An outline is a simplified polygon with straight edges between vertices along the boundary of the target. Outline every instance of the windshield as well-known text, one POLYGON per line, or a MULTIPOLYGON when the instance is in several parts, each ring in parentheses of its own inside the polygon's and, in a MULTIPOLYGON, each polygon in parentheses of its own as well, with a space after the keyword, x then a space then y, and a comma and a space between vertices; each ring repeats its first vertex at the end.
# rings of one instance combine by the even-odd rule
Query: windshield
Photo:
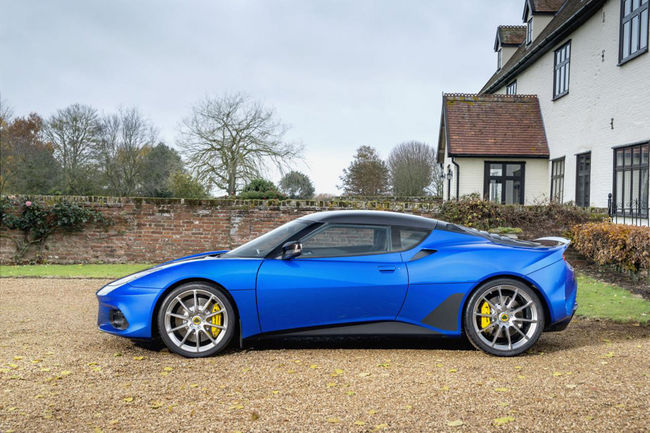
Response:
POLYGON ((296 220, 294 220, 279 227, 247 243, 242 245, 221 256, 224 257, 253 258, 262 258, 269 254, 276 247, 287 240, 291 237, 310 225, 312 223, 296 220))

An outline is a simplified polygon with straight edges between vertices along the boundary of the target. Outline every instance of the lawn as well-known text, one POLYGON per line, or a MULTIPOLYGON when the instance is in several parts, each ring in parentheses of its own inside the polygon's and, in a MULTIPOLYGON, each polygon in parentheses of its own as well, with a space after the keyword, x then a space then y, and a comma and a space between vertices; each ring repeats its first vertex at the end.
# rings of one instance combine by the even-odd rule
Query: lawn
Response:
MULTIPOLYGON (((585 317, 609 319, 620 322, 633 322, 650 323, 650 302, 639 297, 616 285, 605 283, 579 273, 578 278, 579 287, 578 300, 579 307, 577 314, 585 317)), ((45 277, 68 278, 117 278, 148 268, 151 264, 79 264, 77 265, 42 265, 0 266, 0 277, 45 277)))
POLYGON ((578 294, 577 299, 579 306, 577 314, 585 317, 609 319, 620 322, 633 322, 650 323, 650 302, 618 286, 600 281, 582 274, 578 274, 578 294))
POLYGON ((153 266, 149 264, 76 264, 74 265, 26 265, 12 266, 0 265, 0 277, 45 277, 68 278, 118 278, 153 266))

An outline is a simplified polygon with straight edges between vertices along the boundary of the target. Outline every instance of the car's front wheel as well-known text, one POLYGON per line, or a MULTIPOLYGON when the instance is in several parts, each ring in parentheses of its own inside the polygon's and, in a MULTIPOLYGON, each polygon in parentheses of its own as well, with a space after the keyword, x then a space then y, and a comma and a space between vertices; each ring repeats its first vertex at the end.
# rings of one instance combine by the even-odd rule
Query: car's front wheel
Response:
POLYGON ((235 313, 232 304, 222 291, 211 285, 199 282, 192 282, 180 286, 171 291, 164 299, 158 314, 158 328, 161 338, 167 347, 172 351, 186 357, 205 357, 213 355, 225 348, 232 340, 235 330, 235 313))
POLYGON ((533 289, 519 281, 510 279, 501 279, 488 282, 477 289, 472 295, 466 305, 464 316, 464 326, 467 337, 474 346, 490 354, 500 356, 514 356, 524 352, 534 345, 539 338, 544 328, 544 312, 542 303, 533 289))

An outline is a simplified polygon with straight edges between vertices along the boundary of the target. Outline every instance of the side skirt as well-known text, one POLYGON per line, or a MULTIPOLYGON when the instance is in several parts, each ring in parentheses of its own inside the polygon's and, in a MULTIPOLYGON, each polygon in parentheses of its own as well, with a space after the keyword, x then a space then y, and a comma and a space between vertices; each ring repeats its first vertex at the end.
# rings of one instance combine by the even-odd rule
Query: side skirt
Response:
POLYGON ((380 321, 376 322, 369 322, 308 328, 295 329, 266 333, 250 337, 252 339, 258 339, 266 337, 312 337, 335 336, 396 336, 400 335, 419 336, 434 336, 442 334, 435 331, 419 326, 403 322, 393 321, 380 321))

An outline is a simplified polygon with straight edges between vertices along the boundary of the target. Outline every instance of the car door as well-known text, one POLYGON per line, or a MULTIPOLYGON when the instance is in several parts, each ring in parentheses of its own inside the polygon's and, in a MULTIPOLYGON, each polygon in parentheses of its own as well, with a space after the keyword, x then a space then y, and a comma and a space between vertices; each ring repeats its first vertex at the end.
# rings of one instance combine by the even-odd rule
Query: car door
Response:
POLYGON ((260 267, 257 280, 257 296, 260 324, 263 332, 370 321, 394 320, 405 298, 408 284, 408 275, 399 252, 391 252, 391 240, 390 227, 373 225, 326 224, 302 239, 302 255, 290 260, 276 259, 266 259, 260 267))

